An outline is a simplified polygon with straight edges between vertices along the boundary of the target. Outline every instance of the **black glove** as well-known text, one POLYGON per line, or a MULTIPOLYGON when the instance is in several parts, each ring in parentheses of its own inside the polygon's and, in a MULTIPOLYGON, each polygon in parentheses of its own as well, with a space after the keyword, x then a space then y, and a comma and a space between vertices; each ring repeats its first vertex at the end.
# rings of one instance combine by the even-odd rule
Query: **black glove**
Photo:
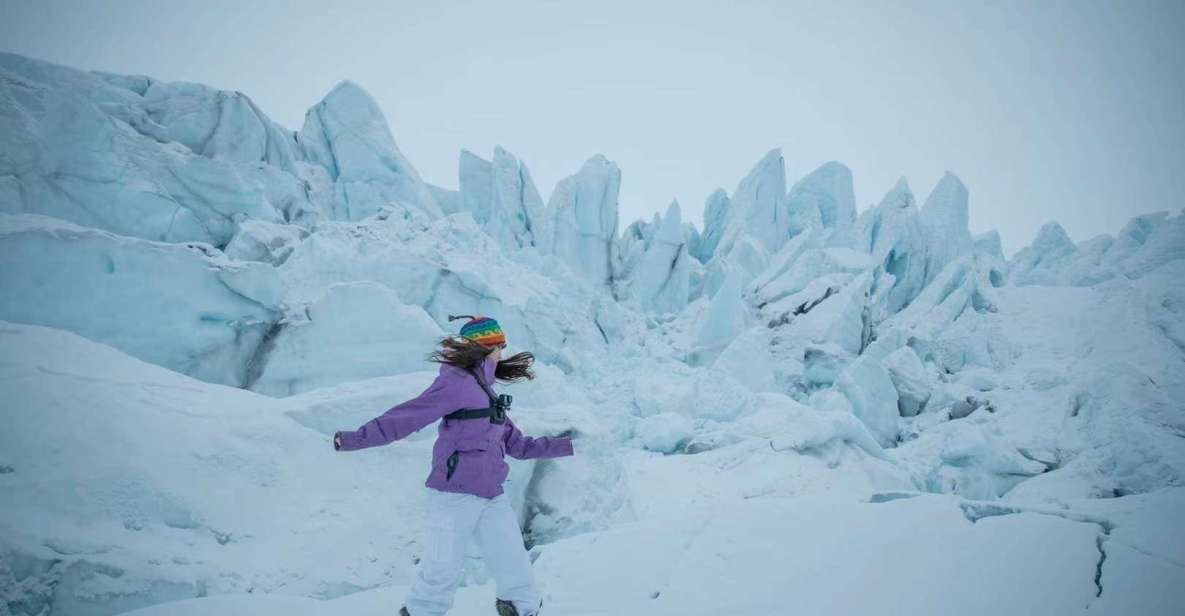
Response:
POLYGON ((336 432, 334 436, 333 441, 335 451, 340 450, 341 446, 341 441, 340 432, 336 432))

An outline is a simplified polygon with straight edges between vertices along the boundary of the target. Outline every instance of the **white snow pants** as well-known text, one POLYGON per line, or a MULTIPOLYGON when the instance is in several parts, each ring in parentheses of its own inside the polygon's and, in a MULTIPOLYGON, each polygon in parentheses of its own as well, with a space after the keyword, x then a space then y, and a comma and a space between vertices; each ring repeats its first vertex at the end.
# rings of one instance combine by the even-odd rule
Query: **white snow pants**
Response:
MULTIPOLYGON (((470 494, 445 492, 429 488, 426 509, 424 553, 419 563, 416 578, 405 600, 405 606, 411 616, 444 616, 453 604, 456 590, 461 578, 464 558, 471 541, 475 538, 480 546, 487 569, 495 581, 497 598, 513 602, 521 616, 531 616, 539 610, 542 597, 536 586, 531 563, 523 541, 517 518, 505 494, 489 499, 470 494)), ((490 614, 494 614, 494 601, 491 597, 490 614)))

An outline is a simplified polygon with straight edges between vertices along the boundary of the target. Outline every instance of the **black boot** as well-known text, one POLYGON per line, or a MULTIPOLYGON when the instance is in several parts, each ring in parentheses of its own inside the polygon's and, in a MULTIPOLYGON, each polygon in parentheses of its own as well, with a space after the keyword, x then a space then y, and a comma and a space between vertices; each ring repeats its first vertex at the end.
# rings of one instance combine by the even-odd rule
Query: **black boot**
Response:
MULTIPOLYGON (((496 608, 498 616, 521 616, 512 602, 499 599, 496 599, 496 608)), ((537 616, 542 604, 542 600, 538 609, 525 616, 537 616)))
POLYGON ((410 616, 409 612, 408 612, 406 607, 401 607, 398 616, 410 616))

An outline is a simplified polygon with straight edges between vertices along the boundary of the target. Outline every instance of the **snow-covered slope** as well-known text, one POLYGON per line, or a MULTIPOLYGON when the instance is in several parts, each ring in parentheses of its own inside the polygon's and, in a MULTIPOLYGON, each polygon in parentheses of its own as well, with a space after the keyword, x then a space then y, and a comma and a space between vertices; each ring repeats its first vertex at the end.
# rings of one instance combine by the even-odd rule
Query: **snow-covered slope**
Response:
MULTIPOLYGON (((129 357, 114 349, 61 330, 0 322, 0 373, 6 400, 0 450, 3 460, 0 490, 5 506, 0 509, 0 587, 11 614, 108 614, 172 599, 236 592, 293 594, 327 598, 383 584, 409 582, 420 533, 419 512, 431 443, 427 430, 396 446, 359 456, 342 456, 333 451, 329 435, 341 426, 359 425, 395 401, 420 393, 436 374, 424 371, 358 382, 282 399, 197 380, 129 357)), ((533 464, 514 460, 508 490, 521 504, 533 464)), ((548 429, 541 416, 524 412, 517 421, 528 431, 548 429)), ((556 422, 573 423, 579 410, 545 412, 556 422)), ((563 391, 553 371, 539 380, 563 391)))
MULTIPOLYGON (((434 373, 424 359, 455 314, 491 314, 504 325, 512 352, 529 349, 538 359, 536 381, 512 385, 517 423, 533 434, 579 427, 574 458, 512 465, 512 493, 551 609, 563 614, 970 613, 1177 613, 1185 578, 1185 428, 1185 215, 1139 216, 1118 233, 1075 244, 1055 222, 1009 262, 994 231, 973 236, 967 226, 972 194, 953 172, 946 173, 920 206, 904 177, 875 206, 856 212, 849 169, 832 161, 788 185, 782 152, 770 151, 734 189, 709 195, 703 231, 684 221, 678 204, 619 230, 616 198, 623 170, 598 154, 542 200, 523 161, 497 147, 491 161, 463 151, 455 191, 426 183, 399 150, 376 104, 358 84, 342 83, 311 109, 300 132, 275 125, 241 92, 72 69, 0 53, 0 375, 5 403, 0 414, 0 614, 231 613, 392 613, 415 568, 430 430, 383 449, 344 455, 331 451, 328 434, 357 425, 425 387, 434 373)), ((493 596, 479 560, 472 559, 457 612, 487 613, 493 596)))
MULTIPOLYGON (((135 613, 382 614, 398 606, 417 559, 430 433, 356 457, 334 453, 328 441, 334 427, 362 422, 389 400, 410 397, 432 379, 428 371, 365 381, 281 399, 194 380, 60 330, 0 322, 0 370, 10 405, 0 443, 7 460, 0 483, 3 498, 0 578, 10 614, 108 614, 176 599, 210 597, 135 613)), ((1185 535, 1173 519, 1185 511, 1185 488, 1168 488, 1124 499, 1067 498, 1054 504, 974 500, 919 494, 896 462, 840 413, 814 413, 787 398, 765 396, 747 416, 722 428, 730 438, 697 455, 667 456, 621 446, 604 433, 579 442, 577 459, 533 464, 515 461, 507 490, 524 506, 547 507, 527 523, 534 532, 536 564, 550 609, 571 615, 775 613, 791 604, 807 613, 1076 613, 1094 604, 1121 613, 1171 613, 1182 599, 1179 578, 1185 535)), ((594 421, 571 403, 574 391, 552 406, 531 407, 519 421, 531 432, 594 421)), ((474 553, 456 611, 462 614, 485 614, 494 592, 474 553)), ((545 388, 564 387, 561 374, 547 374, 515 394, 546 401, 545 388)))

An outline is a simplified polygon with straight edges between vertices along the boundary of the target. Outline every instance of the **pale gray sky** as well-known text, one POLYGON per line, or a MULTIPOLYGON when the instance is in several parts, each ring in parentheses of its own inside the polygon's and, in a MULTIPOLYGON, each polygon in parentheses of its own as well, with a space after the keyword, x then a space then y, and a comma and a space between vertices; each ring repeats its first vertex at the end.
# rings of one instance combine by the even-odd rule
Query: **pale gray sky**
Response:
POLYGON ((385 111, 400 148, 426 180, 455 189, 459 151, 462 146, 488 158, 497 143, 526 161, 545 200, 558 180, 576 171, 587 157, 601 152, 622 167, 621 227, 679 200, 686 218, 702 228, 703 199, 718 185, 730 190, 767 149, 782 147, 790 183, 829 159, 852 168, 859 208, 875 203, 902 174, 922 201, 946 168, 958 174, 971 190, 971 230, 1000 229, 1007 254, 1027 244, 1044 221, 1059 220, 1076 241, 1118 230, 1133 214, 1185 207, 1185 1, 887 2, 644 2, 632 1, 538 2, 52 1, 0 2, 0 49, 77 67, 197 82, 249 94, 275 121, 299 129, 305 111, 341 79, 353 79, 372 93, 385 111))

